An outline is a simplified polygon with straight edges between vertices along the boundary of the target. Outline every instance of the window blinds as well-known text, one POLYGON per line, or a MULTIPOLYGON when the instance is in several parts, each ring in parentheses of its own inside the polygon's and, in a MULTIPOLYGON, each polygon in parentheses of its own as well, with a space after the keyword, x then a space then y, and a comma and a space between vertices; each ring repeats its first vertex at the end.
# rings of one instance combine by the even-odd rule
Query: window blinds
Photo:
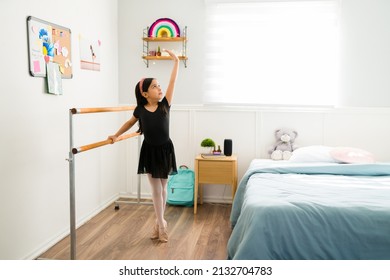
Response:
POLYGON ((236 1, 207 0, 206 33, 206 53, 204 95, 204 102, 210 104, 245 104, 280 105, 335 105, 338 87, 338 52, 339 48, 338 37, 338 2, 334 0, 322 1, 249 1, 244 3, 236 1))

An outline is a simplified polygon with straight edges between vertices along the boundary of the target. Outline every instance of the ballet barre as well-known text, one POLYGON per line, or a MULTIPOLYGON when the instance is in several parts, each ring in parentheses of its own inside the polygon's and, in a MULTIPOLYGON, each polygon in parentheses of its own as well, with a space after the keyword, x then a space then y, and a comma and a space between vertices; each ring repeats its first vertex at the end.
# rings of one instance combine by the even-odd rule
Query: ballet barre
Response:
MULTIPOLYGON (((96 148, 106 145, 111 144, 113 144, 111 140, 112 139, 108 139, 106 140, 105 140, 90 144, 82 146, 76 148, 72 148, 72 153, 75 154, 79 153, 96 148)), ((131 133, 119 136, 116 140, 116 142, 120 141, 133 137, 140 135, 141 134, 137 132, 133 132, 131 133)))
POLYGON ((104 107, 86 108, 74 108, 70 109, 71 113, 74 114, 82 114, 91 113, 110 112, 129 111, 134 110, 135 108, 135 106, 123 106, 119 107, 104 107))
MULTIPOLYGON (((75 200, 75 156, 73 155, 83 152, 106 145, 112 144, 112 140, 108 139, 94 143, 78 147, 74 147, 73 144, 74 143, 73 138, 74 133, 73 128, 73 116, 77 114, 97 113, 106 112, 111 112, 130 111, 134 110, 137 106, 123 106, 119 107, 107 107, 85 108, 73 108, 69 110, 69 127, 70 143, 69 158, 65 160, 69 161, 69 185, 70 207, 70 256, 71 260, 76 259, 76 216, 75 207, 76 209, 75 200)), ((131 133, 119 136, 116 141, 120 141, 140 135, 140 133, 136 132, 131 132, 131 133)), ((140 193, 140 179, 138 183, 138 189, 140 193)), ((139 139, 138 141, 138 147, 140 144, 139 139)))

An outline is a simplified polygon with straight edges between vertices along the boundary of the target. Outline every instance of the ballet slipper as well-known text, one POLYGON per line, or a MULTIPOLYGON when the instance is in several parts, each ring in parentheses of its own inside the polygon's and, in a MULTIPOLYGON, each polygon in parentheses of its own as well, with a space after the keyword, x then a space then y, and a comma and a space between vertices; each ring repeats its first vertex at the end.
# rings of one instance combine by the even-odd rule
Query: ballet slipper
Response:
POLYGON ((155 224, 153 227, 152 233, 150 237, 152 240, 160 238, 159 237, 159 229, 158 224, 155 224))
POLYGON ((168 235, 167 228, 166 226, 164 227, 160 227, 159 230, 159 241, 164 243, 168 242, 168 235))

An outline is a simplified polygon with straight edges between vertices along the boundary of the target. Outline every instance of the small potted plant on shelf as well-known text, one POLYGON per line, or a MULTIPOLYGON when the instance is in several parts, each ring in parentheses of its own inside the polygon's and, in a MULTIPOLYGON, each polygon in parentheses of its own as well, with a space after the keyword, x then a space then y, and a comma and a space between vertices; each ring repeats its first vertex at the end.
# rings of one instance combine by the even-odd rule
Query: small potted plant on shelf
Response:
POLYGON ((208 138, 205 138, 201 143, 201 147, 210 148, 209 154, 212 154, 215 149, 215 143, 212 139, 208 138))

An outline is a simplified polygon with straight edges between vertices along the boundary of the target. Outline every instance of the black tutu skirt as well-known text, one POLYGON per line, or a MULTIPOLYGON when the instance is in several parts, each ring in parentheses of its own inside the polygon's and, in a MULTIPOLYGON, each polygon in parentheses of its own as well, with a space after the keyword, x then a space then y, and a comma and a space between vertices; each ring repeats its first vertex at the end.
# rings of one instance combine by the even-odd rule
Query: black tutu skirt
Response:
POLYGON ((173 144, 171 140, 161 145, 152 145, 143 140, 143 142, 140 153, 138 169, 138 174, 144 174, 148 173, 154 178, 158 178, 167 179, 169 175, 177 174, 177 169, 174 148, 173 144))

